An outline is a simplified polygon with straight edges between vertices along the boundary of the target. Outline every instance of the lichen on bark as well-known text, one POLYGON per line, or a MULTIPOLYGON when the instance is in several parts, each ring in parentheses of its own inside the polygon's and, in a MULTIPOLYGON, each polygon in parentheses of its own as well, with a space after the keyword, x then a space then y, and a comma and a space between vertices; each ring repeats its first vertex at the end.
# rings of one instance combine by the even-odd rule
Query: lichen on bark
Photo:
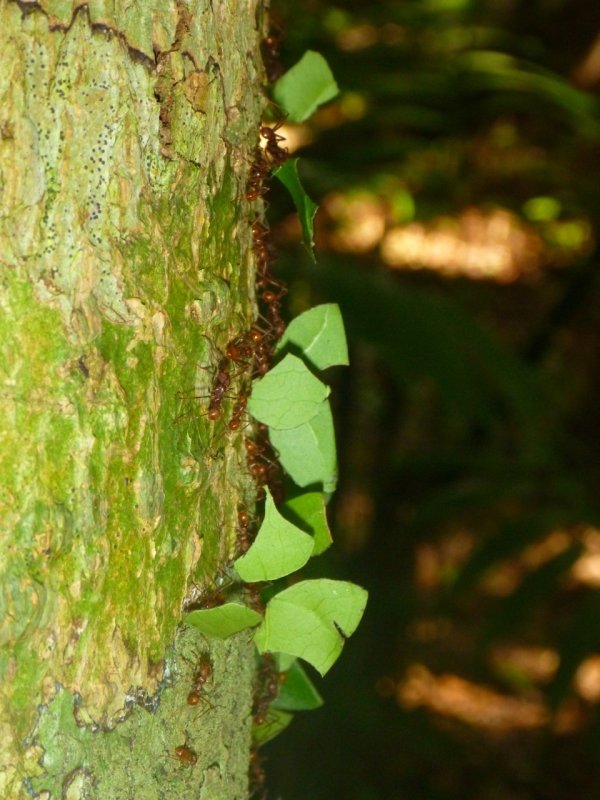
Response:
MULTIPOLYGON (((237 502, 251 498, 239 434, 233 436, 202 416, 219 350, 253 318, 253 259, 244 190, 262 104, 259 64, 259 7, 241 0, 138 3, 0 1, 0 271, 0 357, 3 376, 0 397, 0 737, 0 796, 26 796, 22 775, 30 774, 29 790, 46 788, 53 797, 129 797, 110 786, 126 779, 115 769, 102 774, 93 759, 117 763, 119 747, 133 754, 146 781, 131 797, 159 797, 160 779, 202 786, 208 761, 186 771, 169 756, 176 725, 183 723, 170 703, 193 671, 191 660, 173 658, 170 676, 163 672, 163 659, 176 634, 189 582, 209 582, 234 552, 237 502), (59 720, 76 719, 58 747, 42 731, 59 706, 59 720), (133 700, 153 696, 158 699, 151 715, 133 700), (161 734, 145 738, 160 719, 161 734), (156 749, 159 739, 167 762, 156 749)), ((225 692, 236 708, 219 704, 184 723, 182 732, 200 749, 203 723, 230 724, 233 712, 247 756, 252 653, 245 636, 214 652, 238 676, 225 692)), ((223 762, 228 746, 217 757, 211 749, 210 798, 242 797, 243 757, 223 762)))

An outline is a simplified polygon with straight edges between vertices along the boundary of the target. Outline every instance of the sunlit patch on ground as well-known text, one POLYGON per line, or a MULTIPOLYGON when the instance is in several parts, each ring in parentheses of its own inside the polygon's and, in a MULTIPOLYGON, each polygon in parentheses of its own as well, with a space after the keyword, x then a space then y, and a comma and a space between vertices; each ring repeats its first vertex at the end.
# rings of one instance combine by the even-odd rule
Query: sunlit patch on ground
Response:
POLYGON ((495 209, 487 212, 474 208, 467 208, 455 217, 442 218, 429 223, 414 223, 389 230, 381 243, 381 255, 384 263, 392 268, 417 269, 432 269, 449 276, 463 275, 475 279, 489 278, 502 282, 511 282, 522 276, 536 272, 541 266, 543 247, 540 237, 534 230, 526 228, 516 215, 501 209, 495 209))
MULTIPOLYGON (((398 216, 410 219, 414 214, 411 197, 407 191, 396 193, 409 207, 402 209, 394 208, 394 200, 366 190, 350 194, 332 193, 323 199, 323 215, 318 223, 319 247, 339 252, 359 254, 377 251, 383 264, 390 269, 414 271, 430 270, 448 277, 464 277, 475 280, 488 280, 507 284, 523 279, 533 279, 550 266, 566 266, 590 247, 592 234, 584 220, 539 219, 531 212, 538 225, 506 209, 467 207, 453 216, 445 216, 426 221, 410 221, 398 223, 398 216)), ((539 215, 545 198, 535 198, 527 205, 539 215)))
POLYGON ((596 588, 600 588, 600 530, 592 527, 588 527, 582 533, 581 538, 584 549, 583 553, 573 566, 571 572, 571 576, 574 582, 596 588))
MULTIPOLYGON (((478 584, 485 594, 498 597, 508 596, 519 586, 525 576, 539 568, 577 543, 581 545, 583 551, 566 576, 571 584, 600 587, 600 530, 587 526, 583 528, 553 530, 523 549, 513 558, 498 561, 480 574, 478 584)), ((465 529, 459 529, 435 541, 423 542, 417 546, 415 557, 415 583, 422 591, 432 591, 453 582, 476 549, 476 536, 465 529)))
POLYGON ((437 676, 422 664, 413 664, 409 668, 405 677, 397 686, 396 699, 401 706, 407 709, 423 706, 438 714, 449 716, 471 725, 504 733, 521 728, 538 728, 548 723, 549 718, 547 710, 539 701, 504 695, 455 675, 447 674, 437 676))
POLYGON ((357 553, 362 551, 369 537, 375 510, 374 500, 371 494, 357 487, 353 487, 345 492, 340 499, 336 521, 338 527, 343 533, 340 544, 345 553, 357 553))
POLYGON ((555 650, 547 647, 504 643, 494 646, 489 653, 489 662, 494 672, 515 684, 525 686, 535 684, 546 684, 553 678, 560 663, 559 653, 555 650))
POLYGON ((577 692, 581 697, 590 703, 596 703, 600 702, 600 655, 594 655, 585 659, 580 665, 576 673, 574 680, 574 685, 577 692))
MULTIPOLYGON (((494 735, 507 735, 514 731, 546 728, 560 734, 577 732, 588 723, 590 706, 600 702, 600 654, 592 654, 582 659, 557 711, 553 712, 542 690, 556 678, 561 664, 560 651, 551 647, 515 639, 510 641, 497 641, 487 649, 486 656, 491 675, 509 689, 504 692, 452 673, 437 674, 421 658, 409 665, 400 679, 382 676, 375 688, 380 697, 394 697, 399 706, 407 710, 421 707, 440 717, 447 717, 494 735)), ((574 546, 580 545, 582 552, 557 586, 557 591, 572 591, 583 585, 600 587, 600 530, 588 525, 550 531, 512 557, 502 559, 481 573, 474 587, 475 596, 493 598, 508 597, 520 587, 526 577, 574 546)), ((476 552, 476 537, 466 529, 456 529, 435 541, 423 542, 417 547, 414 577, 419 590, 427 595, 442 592, 454 575, 458 576, 476 552)), ((463 651, 474 644, 462 635, 453 617, 430 614, 414 619, 406 631, 406 639, 420 647, 463 651)))
POLYGON ((400 706, 408 710, 423 707, 440 716, 452 718, 463 723, 495 735, 506 735, 519 730, 536 729, 549 726, 557 733, 567 733, 577 730, 584 721, 583 713, 576 701, 566 701, 554 717, 541 699, 537 697, 522 697, 503 694, 490 688, 451 674, 436 675, 422 664, 413 664, 408 669, 404 678, 396 684, 395 699, 400 706))
POLYGON ((379 245, 385 233, 386 223, 386 208, 384 203, 374 195, 367 193, 355 195, 349 197, 339 193, 333 193, 327 197, 324 206, 329 217, 335 221, 335 226, 329 234, 327 243, 329 247, 338 252, 362 253, 371 250, 379 245))

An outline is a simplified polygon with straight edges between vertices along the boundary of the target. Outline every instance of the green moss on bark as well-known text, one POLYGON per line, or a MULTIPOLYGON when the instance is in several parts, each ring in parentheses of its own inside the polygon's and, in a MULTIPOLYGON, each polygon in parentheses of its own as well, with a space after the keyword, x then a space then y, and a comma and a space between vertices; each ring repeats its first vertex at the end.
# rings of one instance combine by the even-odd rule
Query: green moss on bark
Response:
POLYGON ((250 153, 255 145, 261 100, 257 78, 258 38, 255 9, 243 2, 118 4, 40 1, 24 16, 18 3, 0 0, 0 241, 0 351, 4 375, 0 395, 0 637, 0 738, 0 796, 24 797, 24 774, 54 797, 118 798, 120 786, 135 787, 136 798, 161 797, 161 779, 180 797, 242 798, 249 739, 251 649, 245 639, 215 647, 215 707, 193 717, 184 702, 192 667, 178 661, 176 644, 170 674, 163 673, 162 660, 176 633, 183 599, 191 581, 211 582, 234 548, 237 500, 248 493, 241 434, 231 436, 202 416, 219 351, 253 316, 250 211, 243 198, 250 153), (182 732, 211 758, 186 770, 169 756, 182 732), (227 729, 240 751, 210 750, 215 728, 227 729), (156 698, 151 711, 133 703, 125 723, 118 724, 128 703, 145 696, 156 698))

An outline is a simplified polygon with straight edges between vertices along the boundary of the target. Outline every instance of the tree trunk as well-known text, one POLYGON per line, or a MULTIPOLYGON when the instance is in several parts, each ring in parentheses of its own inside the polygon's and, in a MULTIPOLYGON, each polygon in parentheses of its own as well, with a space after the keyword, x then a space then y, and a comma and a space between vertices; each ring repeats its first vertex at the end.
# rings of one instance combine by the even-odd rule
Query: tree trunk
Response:
POLYGON ((220 351, 229 339, 250 326, 254 313, 251 219, 256 212, 243 197, 261 109, 260 0, 151 0, 131 4, 96 0, 42 0, 36 3, 0 0, 0 220, 2 388, 0 394, 0 558, 1 582, 0 796, 6 800, 39 794, 50 799, 246 798, 254 654, 247 633, 216 644, 180 625, 182 605, 192 586, 211 586, 235 550, 238 503, 252 504, 253 486, 244 471, 243 436, 203 416, 220 351), (213 672, 196 707, 186 702, 199 656, 210 651, 213 672))

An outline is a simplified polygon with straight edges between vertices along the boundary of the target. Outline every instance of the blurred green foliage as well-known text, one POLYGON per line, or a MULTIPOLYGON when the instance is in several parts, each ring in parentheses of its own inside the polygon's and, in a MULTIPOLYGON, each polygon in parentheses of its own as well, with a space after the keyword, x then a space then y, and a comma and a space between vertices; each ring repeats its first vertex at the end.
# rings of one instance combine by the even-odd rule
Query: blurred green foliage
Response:
POLYGON ((315 267, 300 249, 286 244, 290 206, 274 190, 270 210, 281 241, 280 271, 290 284, 290 307, 294 314, 317 302, 339 302, 351 344, 351 368, 335 390, 341 487, 330 511, 338 555, 328 554, 330 574, 365 585, 371 598, 363 626, 347 647, 347 658, 324 682, 325 707, 297 721, 271 748, 268 769, 274 792, 289 800, 463 800, 561 800, 600 796, 600 776, 596 768, 600 732, 595 703, 576 689, 574 678, 587 656, 600 653, 600 597, 598 587, 574 577, 573 569, 592 548, 600 514, 597 486, 600 466, 598 259, 600 124, 598 93, 578 88, 571 79, 600 30, 600 9, 580 0, 420 0, 328 3, 324 0, 288 0, 275 6, 274 15, 286 33, 281 56, 287 68, 308 48, 320 51, 331 66, 342 94, 311 122, 299 169, 309 195, 322 204, 332 192, 373 197, 385 210, 386 226, 451 218, 466 208, 507 210, 544 243, 539 271, 505 284, 410 270, 387 270, 376 245, 352 254, 330 246, 326 216, 315 267), (454 676, 513 702, 512 725, 494 727, 392 697, 416 664, 435 676, 454 676), (507 649, 550 653, 552 664, 542 677, 503 654, 507 649), (542 710, 540 724, 519 726, 519 702, 542 710))

